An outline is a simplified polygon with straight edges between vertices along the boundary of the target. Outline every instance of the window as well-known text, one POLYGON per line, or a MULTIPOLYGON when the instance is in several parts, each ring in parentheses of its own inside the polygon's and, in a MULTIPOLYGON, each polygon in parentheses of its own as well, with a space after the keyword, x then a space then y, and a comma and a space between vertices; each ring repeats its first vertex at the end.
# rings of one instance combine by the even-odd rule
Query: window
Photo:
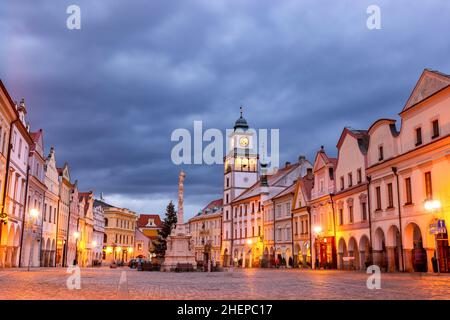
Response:
POLYGON ((365 221, 367 220, 367 207, 366 202, 364 202, 361 204, 362 216, 362 220, 365 221))
POLYGON ((229 196, 230 195, 226 194, 226 199, 225 203, 228 204, 229 200, 229 196))
POLYGON ((340 189, 343 190, 344 190, 344 178, 342 175, 340 178, 340 189))
POLYGON ((409 177, 405 179, 405 183, 406 199, 406 203, 404 204, 412 204, 412 195, 411 182, 411 178, 409 177))
POLYGON ((384 158, 384 153, 383 146, 379 146, 379 161, 382 161, 384 158))
POLYGON ((44 211, 43 220, 46 221, 47 221, 47 204, 44 204, 44 211))
POLYGON ((245 231, 244 235, 245 233, 245 238, 247 238, 247 227, 245 227, 244 231, 245 231))
POLYGON ((234 217, 237 218, 237 207, 235 207, 234 210, 234 217))
POLYGON ((354 221, 353 206, 354 205, 351 205, 348 207, 349 211, 349 223, 353 223, 354 221))
POLYGON ((108 235, 104 234, 103 241, 105 243, 107 243, 107 236, 108 235))
POLYGON ((242 204, 240 207, 240 217, 242 217, 242 210, 243 212, 242 208, 242 204))
POLYGON ((108 219, 106 218, 104 219, 105 223, 105 227, 109 226, 108 225, 108 219))
POLYGON ((22 144, 22 139, 19 139, 19 145, 18 156, 19 160, 21 158, 22 144))
POLYGON ((258 236, 261 236, 261 226, 258 226, 258 236))
POLYGON ((227 177, 226 180, 226 187, 229 188, 229 177, 227 177))
POLYGON ((229 218, 229 212, 230 211, 226 210, 226 220, 230 219, 229 218))
POLYGON ((329 168, 329 174, 330 180, 334 180, 334 169, 333 168, 329 168))
POLYGON ((255 235, 255 229, 253 225, 252 227, 252 237, 256 236, 255 235))
POLYGON ((357 182, 359 185, 362 181, 362 171, 360 167, 357 171, 357 182))
POLYGON ((432 128, 433 132, 432 139, 433 139, 439 136, 440 135, 439 124, 438 120, 437 119, 433 121, 432 122, 432 128))
POLYGON ((432 185, 431 172, 426 172, 425 175, 425 184, 426 198, 427 200, 431 200, 432 198, 432 185))
POLYGON ((414 145, 418 146, 422 144, 422 132, 421 127, 415 129, 416 133, 416 144, 414 145))
POLYGON ((376 210, 381 210, 381 187, 379 186, 377 187, 376 188, 376 210))
POLYGON ((393 188, 392 183, 388 183, 387 185, 388 193, 388 208, 393 208, 394 204, 393 206, 393 188))
POLYGON ((352 187, 353 183, 352 178, 352 173, 349 173, 348 176, 348 186, 351 187, 352 187))
MULTIPOLYGON (((299 234, 298 233, 298 221, 295 221, 295 235, 299 234)), ((303 220, 302 222, 302 228, 303 226, 303 220)))
POLYGON ((343 219, 344 221, 343 214, 343 210, 341 207, 339 210, 339 224, 341 225, 344 223, 343 219))
POLYGON ((254 202, 252 202, 252 206, 251 213, 254 213, 255 211, 255 207, 254 202))

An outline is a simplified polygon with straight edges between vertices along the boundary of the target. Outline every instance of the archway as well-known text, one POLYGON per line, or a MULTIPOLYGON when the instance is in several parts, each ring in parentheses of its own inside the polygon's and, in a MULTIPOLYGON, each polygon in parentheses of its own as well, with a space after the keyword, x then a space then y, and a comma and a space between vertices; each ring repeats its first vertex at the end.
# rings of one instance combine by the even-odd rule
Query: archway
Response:
POLYGON ((358 249, 358 245, 356 239, 353 237, 352 236, 349 240, 348 245, 348 249, 349 257, 351 257, 354 259, 348 261, 351 269, 357 269, 357 271, 360 267, 359 253, 358 249))
POLYGON ((386 246, 386 242, 384 232, 379 226, 375 231, 374 236, 374 241, 373 254, 374 264, 378 265, 382 270, 387 270, 387 261, 386 246))
POLYGON ((338 268, 342 270, 343 268, 344 270, 345 264, 344 257, 347 257, 348 255, 347 246, 345 241, 344 238, 340 238, 339 242, 338 243, 338 257, 339 255, 338 264, 338 268))
POLYGON ((408 272, 427 272, 427 255, 425 250, 423 246, 423 242, 422 233, 420 227, 416 223, 412 222, 406 226, 405 231, 405 267, 408 272))
POLYGON ((388 271, 391 272, 399 271, 402 269, 401 265, 402 259, 401 242, 399 229, 396 225, 392 225, 389 229, 387 235, 387 245, 388 267, 388 271))
POLYGON ((13 265, 14 246, 15 236, 15 227, 14 225, 10 225, 6 244, 5 261, 5 267, 12 267, 13 265))
POLYGON ((360 240, 359 244, 360 260, 360 268, 364 270, 365 269, 370 265, 372 264, 371 260, 370 243, 369 238, 365 235, 363 235, 360 240))
POLYGON ((54 238, 52 241, 51 247, 50 258, 50 266, 54 266, 55 265, 56 251, 56 242, 54 238))
POLYGON ((294 261, 293 263, 293 258, 291 249, 289 248, 287 248, 286 251, 286 266, 291 267, 293 267, 294 261))

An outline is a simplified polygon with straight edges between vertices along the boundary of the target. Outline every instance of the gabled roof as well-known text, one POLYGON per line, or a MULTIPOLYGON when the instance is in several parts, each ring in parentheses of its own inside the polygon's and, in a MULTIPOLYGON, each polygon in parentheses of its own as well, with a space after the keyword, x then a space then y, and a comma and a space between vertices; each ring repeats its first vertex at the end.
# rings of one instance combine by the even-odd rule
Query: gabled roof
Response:
POLYGON ((324 164, 325 165, 330 165, 335 166, 337 162, 337 158, 331 157, 330 157, 326 154, 323 146, 321 146, 321 149, 317 152, 314 164, 313 170, 314 172, 318 170, 317 166, 319 162, 318 160, 321 160, 324 164))
POLYGON ((273 199, 281 198, 282 197, 288 194, 294 194, 295 190, 296 182, 297 182, 296 180, 293 184, 287 187, 279 193, 272 198, 273 199))
POLYGON ((435 70, 425 69, 422 73, 406 103, 402 111, 403 112, 429 97, 435 93, 449 86, 450 86, 450 76, 435 70))
POLYGON ((153 219, 156 226, 158 229, 162 224, 160 216, 157 214, 140 214, 137 223, 137 227, 139 228, 143 228, 147 227, 147 226, 149 219, 153 219))
POLYGON ((101 206, 103 208, 115 208, 115 207, 103 201, 96 199, 94 201, 94 207, 99 206, 101 206))
POLYGON ((341 146, 345 139, 346 135, 350 135, 356 139, 358 143, 359 148, 362 154, 367 154, 368 147, 369 143, 369 135, 367 130, 356 130, 349 127, 345 127, 342 132, 338 142, 336 146, 339 150, 341 146))
POLYGON ((278 186, 276 185, 281 179, 294 170, 298 168, 299 163, 293 163, 295 164, 290 164, 278 170, 273 174, 267 176, 268 186, 262 186, 259 180, 253 185, 247 189, 239 196, 232 201, 234 202, 253 197, 258 195, 264 192, 268 193, 268 197, 270 198, 276 195, 287 186, 278 186))

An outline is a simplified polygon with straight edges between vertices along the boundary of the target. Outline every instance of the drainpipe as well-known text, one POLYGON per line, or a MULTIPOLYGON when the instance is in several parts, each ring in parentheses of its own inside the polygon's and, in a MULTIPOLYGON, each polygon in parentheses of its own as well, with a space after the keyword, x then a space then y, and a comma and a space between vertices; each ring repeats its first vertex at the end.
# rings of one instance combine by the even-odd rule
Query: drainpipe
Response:
POLYGON ((404 272, 405 271, 403 243, 402 229, 401 216, 401 209, 400 198, 399 183, 399 179, 397 169, 397 167, 392 167, 392 170, 395 176, 396 176, 397 192, 398 212, 399 220, 399 224, 400 244, 401 257, 402 265, 402 272, 404 272))
POLYGON ((42 205, 44 209, 42 214, 41 216, 41 220, 40 237, 40 241, 39 258, 39 262, 42 267, 42 252, 43 234, 43 226, 44 218, 43 220, 45 213, 46 215, 45 208, 45 192, 44 190, 42 197, 42 201, 43 199, 42 205))
MULTIPOLYGON (((11 142, 13 127, 14 124, 19 121, 19 119, 15 119, 10 125, 8 144, 8 149, 6 163, 5 182, 5 186, 3 192, 2 208, 0 216, 1 225, 1 223, 6 224, 8 215, 5 212, 6 199, 7 195, 7 191, 9 187, 10 162, 12 147, 13 147, 11 142)), ((2 231, 2 227, 0 224, 0 244, 1 246, 2 231)))
POLYGON ((57 214, 56 231, 56 240, 55 252, 54 263, 54 267, 58 266, 57 265, 57 259, 58 245, 58 241, 59 231, 58 233, 59 227, 59 216, 60 204, 60 200, 58 196, 57 209, 57 214))
POLYGON ((367 186, 367 205, 369 224, 369 250, 370 258, 370 262, 372 265, 374 260, 373 258, 372 233, 372 227, 371 212, 371 208, 370 203, 371 205, 370 194, 370 190, 371 176, 367 176, 366 178, 368 182, 366 186, 367 186))
MULTIPOLYGON (((293 221, 293 213, 291 208, 291 241, 292 248, 291 250, 293 258, 294 256, 294 238, 293 221)), ((293 259, 293 263, 292 267, 294 268, 295 264, 294 257, 293 259)), ((297 261, 298 259, 298 254, 297 256, 297 261)))
POLYGON ((309 245, 311 260, 311 270, 313 267, 314 260, 313 262, 312 258, 312 234, 311 213, 310 206, 307 206, 308 217, 309 235, 310 244, 309 245))
POLYGON ((70 220, 71 216, 70 205, 70 200, 69 198, 69 203, 68 210, 69 208, 68 216, 67 229, 66 240, 66 244, 64 247, 64 255, 65 259, 63 259, 63 266, 67 266, 65 267, 69 266, 68 261, 67 263, 68 255, 69 246, 70 228, 70 220), (65 265, 64 264, 65 261, 65 265))
MULTIPOLYGON (((22 223, 21 238, 20 242, 19 261, 19 267, 22 267, 22 260, 23 246, 24 248, 23 242, 24 232, 26 220, 26 214, 28 207, 28 199, 27 201, 28 195, 29 175, 30 169, 29 162, 29 158, 28 156, 27 165, 26 180, 25 193, 25 197, 24 202, 22 223)), ((31 246, 30 249, 31 251, 31 246)))
POLYGON ((336 224, 335 213, 334 202, 333 198, 334 194, 330 194, 332 208, 333 216, 333 230, 334 236, 333 243, 334 251, 332 247, 332 253, 334 252, 333 257, 333 268, 337 269, 337 258, 336 239, 336 224))

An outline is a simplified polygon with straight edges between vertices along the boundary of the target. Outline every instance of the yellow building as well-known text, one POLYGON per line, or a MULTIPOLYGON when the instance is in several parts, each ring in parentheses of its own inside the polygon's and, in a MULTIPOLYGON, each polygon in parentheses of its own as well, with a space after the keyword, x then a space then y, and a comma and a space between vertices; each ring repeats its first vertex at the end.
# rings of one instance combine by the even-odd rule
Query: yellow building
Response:
POLYGON ((206 263, 210 260, 213 264, 218 264, 220 260, 221 239, 222 225, 222 209, 223 203, 222 199, 216 199, 218 200, 211 201, 200 213, 189 220, 189 226, 190 232, 194 246, 195 254, 195 258, 198 263, 206 263))
POLYGON ((135 231, 137 218, 137 214, 134 212, 124 208, 118 208, 99 200, 95 200, 95 206, 99 205, 103 207, 105 220, 105 233, 103 245, 103 262, 107 264, 114 262, 122 262, 126 263, 135 256, 133 254, 135 243, 135 231))

